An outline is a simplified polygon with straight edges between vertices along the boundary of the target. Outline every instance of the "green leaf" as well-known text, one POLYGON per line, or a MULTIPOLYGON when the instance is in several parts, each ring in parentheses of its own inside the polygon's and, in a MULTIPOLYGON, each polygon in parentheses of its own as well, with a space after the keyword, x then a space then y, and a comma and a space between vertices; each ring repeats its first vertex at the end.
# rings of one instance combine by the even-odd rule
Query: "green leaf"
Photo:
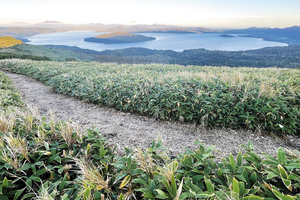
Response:
POLYGON ((291 180, 283 179, 282 179, 283 182, 286 187, 291 191, 292 191, 292 187, 291 180))
POLYGON ((31 169, 34 174, 36 173, 36 168, 35 164, 31 164, 31 169))
POLYGON ((239 168, 242 164, 242 159, 243 157, 241 152, 240 150, 237 156, 237 165, 239 168))
MULTIPOLYGON (((148 185, 146 181, 144 179, 138 178, 139 179, 135 179, 131 182, 136 183, 138 183, 144 185, 144 187, 148 185)), ((125 176, 126 176, 126 175, 125 174, 125 176)))
POLYGON ((282 165, 285 165, 286 163, 286 155, 283 149, 281 148, 279 148, 277 154, 279 163, 282 165))
MULTIPOLYGON (((69 198, 67 193, 66 193, 62 196, 61 200, 70 200, 70 198, 69 198)), ((96 199, 95 198, 95 200, 96 200, 96 199)))
POLYGON ((45 140, 44 145, 47 151, 48 149, 49 151, 49 145, 45 140))
POLYGON ((23 192, 26 188, 24 188, 22 189, 17 191, 15 195, 13 200, 17 200, 18 198, 23 192))
POLYGON ((127 159, 127 169, 131 170, 129 169, 131 169, 132 161, 131 154, 127 159))
POLYGON ((275 173, 270 171, 268 174, 267 179, 272 179, 279 176, 278 175, 278 174, 275 173))
POLYGON ((294 198, 292 196, 288 195, 281 194, 281 193, 273 188, 272 191, 273 193, 278 199, 283 200, 294 200, 294 198))
POLYGON ((242 199, 246 200, 263 200, 264 198, 258 196, 250 195, 252 196, 247 196, 242 199))
POLYGON ((2 188, 7 188, 8 186, 8 181, 6 177, 5 177, 2 183, 2 188))
POLYGON ((42 182, 40 178, 34 175, 33 175, 28 178, 36 182, 42 182))
POLYGON ((60 192, 64 189, 66 180, 67 180, 68 174, 68 173, 67 171, 61 183, 60 184, 58 189, 60 192))
POLYGON ((205 177, 204 176, 205 182, 207 189, 208 192, 213 192, 211 193, 215 192, 214 187, 214 186, 210 180, 205 177))
POLYGON ((90 187, 87 187, 84 192, 83 195, 83 200, 89 200, 91 195, 91 191, 90 187))
POLYGON ((276 167, 278 164, 278 162, 275 162, 269 159, 265 159, 267 160, 263 160, 261 163, 261 164, 266 165, 268 165, 276 167))
POLYGON ((38 170, 35 174, 37 176, 39 176, 43 174, 48 170, 45 169, 40 169, 42 170, 38 170))
POLYGON ((28 163, 24 165, 18 170, 24 171, 25 170, 29 170, 27 169, 31 168, 31 164, 29 163, 28 163))
POLYGON ((299 169, 300 167, 300 163, 288 163, 290 164, 286 164, 285 167, 286 168, 291 170, 295 168, 299 169))
POLYGON ((172 174, 171 183, 172 197, 175 197, 177 192, 177 188, 176 181, 174 177, 174 174, 172 174))
MULTIPOLYGON (((94 194, 94 200, 102 200, 101 196, 101 192, 99 191, 95 191, 94 194)), ((121 198, 121 194, 122 195, 121 193, 119 200, 125 199, 126 198, 121 198)), ((123 197, 124 197, 124 196, 123 195, 123 197)))
POLYGON ((195 198, 209 198, 214 196, 216 195, 212 192, 204 192, 196 194, 195 198))
POLYGON ((181 194, 179 200, 183 200, 187 198, 191 197, 191 194, 187 192, 185 192, 181 194))
POLYGON ((230 154, 229 161, 230 159, 230 164, 234 172, 235 170, 236 172, 236 163, 235 162, 232 154, 230 154))
POLYGON ((289 175, 289 179, 293 180, 300 181, 300 176, 292 173, 292 174, 289 175))
POLYGON ((37 196, 33 193, 28 193, 24 195, 21 200, 24 200, 28 198, 29 198, 37 196))
POLYGON ((26 187, 28 191, 30 191, 32 186, 32 180, 28 178, 26 180, 26 187))
POLYGON ((5 163, 4 166, 6 169, 6 170, 13 169, 13 166, 11 164, 7 163, 5 163))
POLYGON ((238 186, 238 181, 234 178, 232 183, 233 191, 238 194, 240 193, 239 184, 238 186))
POLYGON ((281 178, 284 179, 288 179, 288 175, 284 168, 279 164, 278 167, 278 169, 280 173, 281 178))
POLYGON ((136 175, 140 174, 144 172, 143 170, 138 168, 139 169, 135 169, 131 171, 132 175, 136 175))
POLYGON ((162 199, 166 199, 168 197, 163 191, 159 189, 155 189, 155 191, 159 194, 155 196, 155 198, 162 199))

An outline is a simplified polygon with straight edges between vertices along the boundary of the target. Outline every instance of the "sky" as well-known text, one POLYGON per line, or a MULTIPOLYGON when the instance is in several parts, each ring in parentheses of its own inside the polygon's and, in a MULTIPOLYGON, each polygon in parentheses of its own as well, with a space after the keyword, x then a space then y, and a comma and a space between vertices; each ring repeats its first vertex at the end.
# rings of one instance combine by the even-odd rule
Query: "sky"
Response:
POLYGON ((142 24, 164 24, 186 26, 209 27, 217 27, 221 28, 232 27, 250 27, 254 26, 261 27, 287 27, 296 25, 300 25, 300 0, 83 0, 0 0, 0 24, 11 24, 16 22, 39 23, 48 20, 71 24, 98 23, 109 24, 125 24, 129 25, 142 24))

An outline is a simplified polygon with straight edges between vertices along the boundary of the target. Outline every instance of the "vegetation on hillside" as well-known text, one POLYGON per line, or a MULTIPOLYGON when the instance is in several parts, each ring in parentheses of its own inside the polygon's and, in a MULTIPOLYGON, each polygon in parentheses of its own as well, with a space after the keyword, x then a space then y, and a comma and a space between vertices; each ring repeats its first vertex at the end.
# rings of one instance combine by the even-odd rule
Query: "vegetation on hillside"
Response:
POLYGON ((37 45, 20 44, 22 45, 20 45, 15 46, 11 47, 2 49, 0 49, 0 54, 2 58, 2 59, 11 58, 29 59, 36 60, 52 60, 56 61, 77 60, 92 60, 92 56, 80 53, 76 53, 64 50, 52 49, 45 47, 37 45))
POLYGON ((51 59, 49 57, 45 56, 40 56, 28 55, 24 54, 22 55, 18 54, 4 53, 0 53, 0 60, 7 59, 28 59, 33 60, 46 61, 50 61, 51 59))
POLYGON ((72 62, 67 63, 23 61, 17 60, 5 60, 0 62, 0 68, 28 75, 51 86, 57 92, 75 97, 91 103, 112 107, 125 112, 132 112, 144 115, 153 116, 159 119, 168 120, 177 120, 209 127, 227 127, 237 129, 244 129, 259 130, 281 134, 300 134, 300 71, 296 69, 282 69, 270 68, 266 69, 246 68, 211 67, 164 65, 126 65, 72 62))
POLYGON ((82 49, 75 46, 53 45, 44 45, 46 46, 55 49, 70 51, 76 53, 83 53, 87 55, 93 56, 93 60, 99 62, 112 62, 117 63, 142 64, 152 63, 173 64, 188 65, 211 66, 247 67, 263 68, 267 67, 290 68, 296 68, 300 67, 300 58, 299 54, 300 50, 300 46, 276 47, 270 47, 256 50, 238 51, 211 51, 203 49, 198 49, 186 50, 182 52, 178 52, 170 50, 154 50, 143 48, 131 48, 115 50, 95 51, 87 49, 82 49))
MULTIPOLYGON (((16 199, 42 199, 83 200, 92 199, 96 200, 109 199, 115 200, 136 199, 164 199, 168 200, 201 199, 236 199, 253 200, 270 199, 291 200, 300 198, 300 152, 278 149, 276 158, 266 154, 259 155, 254 152, 254 148, 251 142, 243 146, 241 151, 235 156, 231 155, 216 162, 213 146, 207 147, 199 141, 195 143, 200 147, 195 151, 186 148, 186 152, 173 159, 169 157, 168 152, 162 145, 160 140, 154 141, 146 151, 126 149, 126 154, 120 157, 113 152, 115 148, 108 144, 98 131, 90 130, 84 135, 75 124, 71 122, 59 122, 53 117, 48 121, 27 110, 21 105, 19 97, 12 87, 12 82, 0 71, 0 87, 15 93, 18 97, 7 105, 0 105, 0 200, 16 199)), ((6 99, 4 93, 0 93, 0 99, 6 99)))
POLYGON ((0 37, 0 48, 4 48, 13 46, 24 43, 20 40, 18 40, 12 37, 8 36, 4 37, 0 37))

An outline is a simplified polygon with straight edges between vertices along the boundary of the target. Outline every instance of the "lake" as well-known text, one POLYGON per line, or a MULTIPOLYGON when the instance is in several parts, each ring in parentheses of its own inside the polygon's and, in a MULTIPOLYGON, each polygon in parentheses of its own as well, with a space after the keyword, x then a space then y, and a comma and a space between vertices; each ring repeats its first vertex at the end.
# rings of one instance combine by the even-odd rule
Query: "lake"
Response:
POLYGON ((98 51, 121 49, 132 47, 141 47, 150 49, 182 51, 188 49, 198 49, 203 48, 209 50, 215 50, 238 51, 243 50, 258 49, 266 47, 283 46, 289 46, 284 43, 265 41, 261 39, 257 38, 239 37, 237 34, 236 37, 219 37, 220 34, 212 33, 206 33, 202 34, 190 33, 137 33, 142 35, 155 37, 157 39, 153 41, 134 43, 110 44, 106 44, 85 42, 84 38, 97 36, 105 33, 89 31, 72 31, 68 32, 62 32, 43 34, 38 34, 27 38, 32 42, 27 42, 28 44, 39 45, 61 45, 76 46, 85 49, 90 49, 98 51))

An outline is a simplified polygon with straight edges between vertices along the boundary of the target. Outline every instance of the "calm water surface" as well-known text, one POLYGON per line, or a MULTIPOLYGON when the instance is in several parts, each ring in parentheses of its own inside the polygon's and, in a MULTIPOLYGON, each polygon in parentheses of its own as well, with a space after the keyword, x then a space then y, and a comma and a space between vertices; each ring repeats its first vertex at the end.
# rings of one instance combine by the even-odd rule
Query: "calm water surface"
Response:
POLYGON ((220 34, 198 34, 188 33, 184 34, 168 33, 137 33, 147 36, 151 36, 156 38, 156 40, 144 42, 134 43, 112 44, 107 44, 84 42, 84 38, 97 36, 104 33, 95 32, 91 31, 74 31, 70 32, 62 32, 56 33, 40 34, 29 37, 26 38, 32 41, 27 44, 40 45, 60 45, 77 46, 81 48, 87 49, 98 50, 96 51, 109 50, 122 49, 132 47, 142 47, 150 49, 182 51, 188 49, 196 49, 203 48, 209 50, 217 50, 236 51, 243 50, 258 49, 266 47, 283 46, 289 46, 284 43, 265 41, 261 39, 256 38, 238 37, 219 37, 220 34))

